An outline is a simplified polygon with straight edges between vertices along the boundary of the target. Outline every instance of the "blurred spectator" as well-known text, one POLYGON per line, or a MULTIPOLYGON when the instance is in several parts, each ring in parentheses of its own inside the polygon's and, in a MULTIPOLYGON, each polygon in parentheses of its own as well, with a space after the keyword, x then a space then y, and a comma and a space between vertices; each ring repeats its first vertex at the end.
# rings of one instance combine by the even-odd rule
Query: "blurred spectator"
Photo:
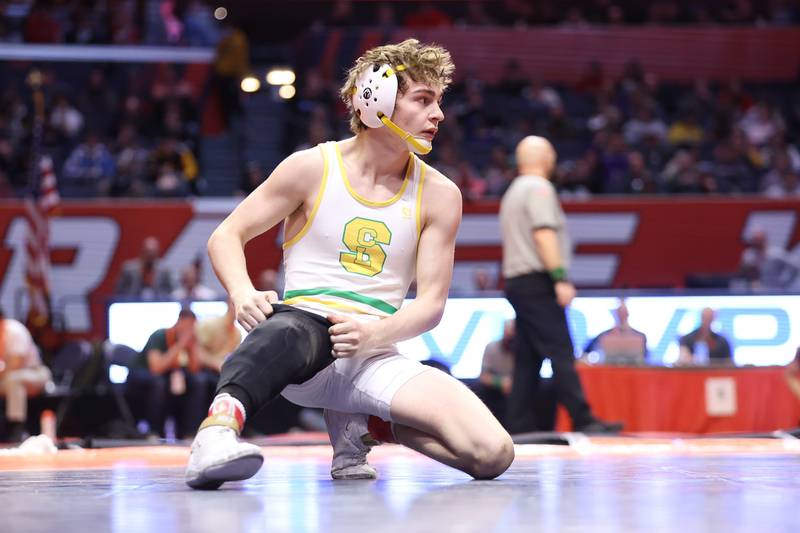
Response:
MULTIPOLYGON (((58 95, 50 113, 49 123, 50 127, 54 129, 58 136, 68 142, 72 142, 81 132, 84 124, 84 116, 77 108, 72 105, 67 97, 63 95, 58 95)), ((92 130, 96 132, 101 130, 92 130)))
POLYGON ((188 135, 187 127, 185 123, 187 119, 192 120, 194 119, 196 105, 193 98, 193 89, 190 83, 184 78, 179 76, 174 66, 167 64, 160 64, 157 69, 150 91, 150 100, 153 106, 154 121, 156 128, 156 134, 160 136, 174 136, 185 141, 188 135))
POLYGON ((111 24, 110 33, 111 43, 123 45, 141 42, 142 37, 140 29, 136 23, 138 0, 118 0, 111 12, 111 24))
POLYGON ((704 308, 701 313, 701 322, 699 327, 688 334, 679 338, 680 352, 678 364, 692 364, 702 366, 713 364, 718 365, 734 365, 731 347, 726 338, 712 330, 712 326, 715 316, 714 310, 710 308, 704 308))
POLYGON ((183 31, 183 24, 176 12, 179 8, 177 0, 161 0, 157 4, 160 15, 160 21, 162 25, 161 29, 166 42, 172 44, 179 43, 181 39, 183 31))
POLYGON ((672 124, 668 130, 667 137, 670 143, 674 146, 698 146, 703 143, 705 134, 703 129, 698 122, 697 115, 693 112, 688 111, 683 113, 681 117, 672 124))
POLYGON ((791 254, 779 247, 769 244, 766 232, 761 229, 756 229, 752 233, 745 249, 742 254, 739 270, 737 277, 745 282, 749 288, 765 288, 769 289, 788 288, 794 283, 800 273, 800 267, 794 262, 791 254))
POLYGON ((97 133, 89 132, 84 143, 80 144, 72 151, 64 165, 63 177, 60 181, 62 195, 66 197, 91 197, 108 194, 115 175, 115 166, 114 159, 106 146, 101 140, 97 133))
POLYGON ((654 194, 660 192, 661 188, 660 184, 651 170, 646 165, 643 155, 637 151, 632 151, 628 153, 628 170, 625 180, 628 192, 647 194, 654 194))
POLYGON ((195 333, 197 341, 197 346, 201 369, 198 375, 206 394, 206 404, 210 403, 214 396, 222 365, 230 353, 241 343, 242 335, 240 329, 236 327, 235 309, 229 299, 226 314, 200 319, 195 326, 195 333))
POLYGON ((149 108, 140 95, 133 90, 130 90, 123 99, 116 113, 114 123, 117 127, 128 126, 133 126, 141 135, 148 135, 153 133, 154 128, 149 108))
POLYGON ((164 420, 171 414, 175 417, 176 438, 184 438, 192 436, 202 420, 207 403, 205 384, 199 376, 201 368, 197 339, 195 335, 196 317, 192 311, 184 309, 180 313, 175 325, 166 329, 159 329, 152 333, 139 356, 132 364, 127 383, 132 395, 144 398, 146 414, 151 433, 165 435, 164 420))
POLYGON ((5 398, 6 442, 20 442, 26 438, 26 428, 28 397, 40 394, 51 379, 50 370, 42 364, 38 350, 30 334, 23 324, 15 320, 6 317, 0 309, 0 396, 5 398))
POLYGON ((224 315, 206 318, 199 320, 195 327, 201 365, 205 368, 210 370, 218 375, 226 358, 240 343, 242 339, 241 331, 236 326, 235 309, 230 301, 228 301, 227 310, 224 315))
POLYGON ((798 173, 787 171, 783 175, 779 183, 771 185, 764 191, 764 195, 771 198, 776 198, 789 199, 800 198, 800 176, 798 173))
POLYGON ((604 94, 598 97, 596 107, 594 112, 588 119, 586 125, 590 131, 595 132, 605 130, 615 130, 619 128, 623 120, 623 116, 619 108, 611 102, 609 94, 604 94))
POLYGON ((535 112, 538 110, 547 114, 551 111, 562 107, 562 100, 558 92, 553 88, 547 85, 538 77, 533 77, 527 85, 523 87, 523 94, 528 102, 533 106, 535 112))
POLYGON ((697 166, 696 153, 688 149, 682 149, 676 151, 670 160, 665 165, 661 174, 661 179, 667 192, 675 193, 692 192, 699 192, 696 164, 697 166))
POLYGON ((160 244, 156 237, 150 237, 144 238, 139 257, 125 261, 122 266, 122 270, 116 286, 116 295, 149 300, 160 298, 169 299, 172 291, 172 283, 170 271, 160 265, 160 244))
POLYGON ((486 182, 479 175, 473 166, 464 158, 459 157, 456 145, 451 142, 443 142, 437 151, 438 160, 436 164, 436 168, 450 179, 457 184, 464 194, 465 200, 470 201, 480 199, 485 195, 486 187, 486 182))
POLYGON ((476 388, 475 392, 499 420, 503 420, 505 416, 505 409, 506 399, 510 392, 512 387, 515 356, 512 345, 515 334, 515 320, 505 320, 502 339, 491 342, 485 347, 480 374, 478 380, 479 384, 476 388))
POLYGON ((761 101, 749 109, 744 115, 739 123, 747 138, 750 143, 756 146, 761 146, 769 142, 785 128, 782 120, 773 107, 766 102, 761 101))
POLYGON ((236 27, 226 18, 223 27, 221 37, 217 45, 212 78, 212 86, 217 90, 226 124, 229 128, 232 121, 240 117, 242 112, 240 100, 240 80, 250 72, 249 59, 249 44, 246 34, 236 27))
POLYGON ((734 142, 734 138, 720 142, 713 150, 713 173, 720 186, 722 192, 736 191, 741 192, 756 192, 758 185, 757 173, 742 146, 734 142))
POLYGON ((138 133, 133 125, 124 125, 121 129, 117 138, 114 157, 115 157, 116 173, 109 192, 110 196, 145 196, 148 192, 146 183, 149 153, 142 145, 138 133))
POLYGON ((625 123, 624 132, 626 142, 632 145, 636 146, 642 143, 648 136, 661 143, 666 141, 667 133, 667 128, 663 121, 656 117, 653 103, 649 103, 641 104, 636 111, 635 117, 625 123))
POLYGON ((586 344, 583 351, 589 362, 595 362, 590 355, 594 352, 601 352, 602 356, 601 361, 608 364, 641 364, 645 362, 647 357, 647 340, 645 334, 631 327, 629 323, 629 312, 625 303, 621 301, 619 306, 614 312, 616 324, 612 328, 602 332, 586 344))
POLYGON ((156 148, 151 154, 149 173, 154 195, 162 197, 178 197, 185 196, 191 192, 197 193, 197 182, 199 170, 197 160, 187 146, 173 137, 167 137, 162 139, 156 148))
POLYGON ((618 133, 612 133, 608 138, 608 142, 603 153, 601 155, 601 163, 605 174, 603 192, 613 194, 618 194, 630 191, 630 184, 628 180, 628 167, 629 161, 626 143, 624 137, 618 133))
POLYGON ((189 302, 199 300, 212 300, 217 298, 218 296, 212 289, 200 283, 198 267, 193 263, 184 267, 180 273, 180 285, 172 292, 172 296, 175 300, 189 302))
POLYGON ((190 0, 184 11, 183 23, 184 21, 183 42, 189 46, 198 46, 203 47, 216 45, 219 38, 219 30, 213 15, 211 6, 206 2, 199 0, 190 0))
POLYGON ((501 145, 497 145, 491 149, 490 161, 483 174, 486 185, 485 197, 501 197, 515 176, 515 170, 512 166, 509 160, 510 156, 505 146, 501 145))
POLYGON ((78 4, 74 11, 71 27, 69 32, 64 32, 64 39, 67 43, 84 44, 99 44, 108 42, 108 22, 109 14, 106 5, 103 1, 89 4, 78 4))

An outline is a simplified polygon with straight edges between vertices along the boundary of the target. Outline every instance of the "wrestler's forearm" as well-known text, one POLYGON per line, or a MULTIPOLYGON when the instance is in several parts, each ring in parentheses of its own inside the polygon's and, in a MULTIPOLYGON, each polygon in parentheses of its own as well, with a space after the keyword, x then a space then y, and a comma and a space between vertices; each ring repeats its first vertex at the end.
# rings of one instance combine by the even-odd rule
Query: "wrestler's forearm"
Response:
POLYGON ((213 268, 217 276, 227 291, 229 295, 233 296, 238 292, 254 290, 254 288, 247 271, 244 249, 244 244, 241 239, 227 231, 224 226, 220 226, 212 235, 208 242, 208 253, 213 268))
POLYGON ((376 346, 384 346, 419 336, 435 327, 440 321, 443 314, 445 300, 421 297, 417 298, 394 314, 376 323, 374 342, 376 346))

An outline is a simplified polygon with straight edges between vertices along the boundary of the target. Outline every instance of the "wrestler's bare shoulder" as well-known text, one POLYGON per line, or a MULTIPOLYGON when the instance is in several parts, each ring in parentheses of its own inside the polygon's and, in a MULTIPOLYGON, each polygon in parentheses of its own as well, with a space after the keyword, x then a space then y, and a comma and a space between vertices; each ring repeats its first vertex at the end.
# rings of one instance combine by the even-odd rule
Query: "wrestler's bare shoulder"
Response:
POLYGON ((426 198, 434 199, 438 202, 456 203, 460 205, 462 201, 461 191, 455 183, 442 173, 430 165, 427 165, 424 187, 424 194, 426 198))

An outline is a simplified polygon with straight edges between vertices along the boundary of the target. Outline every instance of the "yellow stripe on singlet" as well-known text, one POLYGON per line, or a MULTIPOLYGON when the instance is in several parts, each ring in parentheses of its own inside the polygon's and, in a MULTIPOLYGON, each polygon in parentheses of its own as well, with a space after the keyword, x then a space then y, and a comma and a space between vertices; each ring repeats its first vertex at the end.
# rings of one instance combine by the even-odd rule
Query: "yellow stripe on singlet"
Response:
POLYGON ((283 303, 287 305, 292 305, 296 303, 309 302, 317 303, 331 308, 349 312, 354 312, 360 314, 377 316, 368 312, 361 308, 336 301, 304 296, 299 297, 291 298, 283 301, 283 303))

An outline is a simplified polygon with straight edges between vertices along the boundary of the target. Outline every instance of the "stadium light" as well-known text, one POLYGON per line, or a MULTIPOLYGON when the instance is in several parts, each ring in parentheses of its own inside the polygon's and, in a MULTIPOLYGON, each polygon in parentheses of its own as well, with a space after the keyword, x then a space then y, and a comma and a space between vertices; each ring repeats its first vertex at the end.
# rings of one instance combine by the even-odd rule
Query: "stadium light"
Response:
POLYGON ((242 91, 249 93, 253 93, 259 90, 261 85, 259 80, 253 76, 248 76, 243 78, 240 84, 242 91))
POLYGON ((266 79, 267 83, 274 86, 282 86, 294 84, 296 77, 295 73, 292 69, 286 68, 274 68, 267 72, 266 79))
POLYGON ((296 93, 296 88, 292 85, 282 85, 279 89, 278 93, 281 98, 286 100, 290 99, 294 97, 296 93))

